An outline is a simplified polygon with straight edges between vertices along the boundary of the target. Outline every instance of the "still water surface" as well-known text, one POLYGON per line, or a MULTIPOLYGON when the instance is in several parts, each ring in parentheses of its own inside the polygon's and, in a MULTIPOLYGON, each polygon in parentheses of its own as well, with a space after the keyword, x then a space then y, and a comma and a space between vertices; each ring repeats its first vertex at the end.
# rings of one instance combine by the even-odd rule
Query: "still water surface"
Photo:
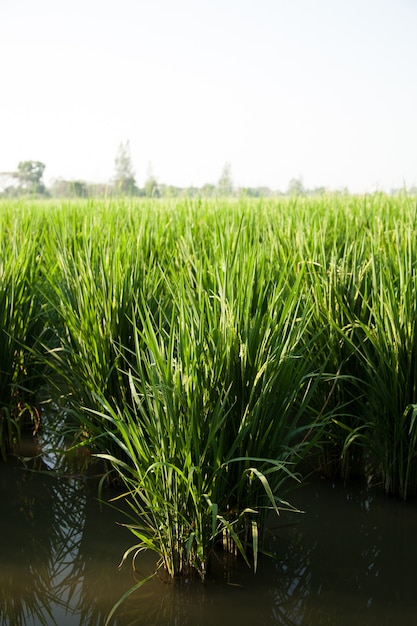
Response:
MULTIPOLYGON (((380 491, 316 480, 293 493, 291 501, 304 510, 304 514, 283 514, 275 520, 269 534, 269 546, 277 558, 261 558, 258 574, 254 575, 240 562, 232 563, 227 572, 220 561, 215 563, 206 584, 189 581, 173 584, 154 579, 132 595, 115 615, 112 624, 119 626, 210 626, 215 625, 362 626, 397 624, 407 626, 417 624, 417 502, 406 503, 386 498, 380 491)), ((108 506, 101 507, 96 498, 97 482, 69 474, 59 479, 44 458, 40 457, 36 473, 23 468, 19 461, 0 465, 0 626, 98 626, 103 624, 111 607, 134 582, 128 564, 118 572, 119 559, 132 540, 129 531, 116 524, 124 518, 108 506)), ((150 554, 141 561, 144 576, 152 571, 155 558, 150 554)))

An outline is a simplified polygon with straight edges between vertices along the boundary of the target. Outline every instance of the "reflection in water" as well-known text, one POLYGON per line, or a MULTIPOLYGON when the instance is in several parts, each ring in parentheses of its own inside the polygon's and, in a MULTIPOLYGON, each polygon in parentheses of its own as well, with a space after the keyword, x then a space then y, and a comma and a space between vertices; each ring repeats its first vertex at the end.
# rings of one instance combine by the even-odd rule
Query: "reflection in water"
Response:
POLYGON ((36 617, 39 623, 46 624, 54 623, 50 605, 52 602, 65 607, 65 601, 60 594, 54 592, 65 578, 70 568, 82 528, 85 494, 74 481, 71 485, 49 477, 44 463, 37 463, 39 469, 44 473, 37 475, 15 466, 1 466, 1 500, 0 507, 3 544, 1 553, 0 590, 0 601, 3 623, 28 624, 36 617))
POLYGON ((74 467, 65 460, 66 472, 60 471, 61 477, 51 468, 51 459, 47 457, 48 463, 41 457, 36 457, 25 467, 16 460, 0 465, 0 524, 2 543, 0 550, 0 625, 26 626, 51 625, 100 625, 113 604, 131 581, 131 576, 118 577, 117 566, 121 551, 127 547, 126 537, 117 542, 117 528, 114 523, 114 515, 109 519, 110 509, 106 509, 107 516, 101 512, 95 498, 97 488, 74 472, 74 467), (106 595, 106 584, 112 591, 106 595), (94 546, 100 550, 94 555, 94 546), (116 584, 124 578, 123 585, 116 584))
MULTIPOLYGON (((417 623, 417 601, 415 586, 417 575, 417 507, 416 502, 404 503, 386 499, 379 493, 357 488, 347 488, 324 481, 301 488, 292 498, 293 503, 306 511, 305 515, 284 514, 273 522, 279 525, 269 530, 269 548, 277 558, 262 558, 256 576, 238 560, 229 560, 226 567, 221 557, 214 558, 206 585, 193 580, 170 582, 155 578, 129 597, 116 614, 113 624, 119 626, 205 626, 213 623, 235 625, 342 626, 356 624, 369 626, 397 623, 406 626, 417 623)), ((122 516, 106 506, 101 511, 95 498, 96 482, 80 478, 77 467, 68 467, 60 479, 50 468, 58 462, 46 455, 33 461, 40 474, 26 470, 17 462, 0 465, 0 625, 27 626, 102 626, 111 607, 134 582, 128 565, 119 573, 116 564, 131 541, 131 534, 114 523, 122 516)), ((140 561, 144 577, 153 571, 155 557, 151 554, 140 561)))
POLYGON ((303 516, 282 515, 277 529, 272 529, 269 548, 277 555, 275 560, 265 557, 260 564, 260 573, 255 576, 239 564, 229 575, 227 585, 221 563, 213 569, 205 587, 195 582, 161 585, 154 581, 137 592, 127 604, 124 617, 131 616, 130 624, 150 625, 205 626, 215 623, 232 625, 345 626, 354 624, 372 626, 396 623, 406 626, 417 624, 417 596, 414 589, 417 579, 417 546, 415 540, 417 525, 416 502, 404 503, 387 499, 380 493, 323 482, 300 489, 291 500, 307 512, 303 516))
MULTIPOLYGON (((298 526, 288 533, 288 542, 285 554, 289 577, 297 581, 296 593, 285 589, 285 579, 280 580, 281 588, 276 577, 273 583, 278 606, 284 606, 285 616, 275 623, 308 624, 385 624, 400 623, 404 625, 415 624, 417 619, 417 598, 415 593, 417 548, 414 538, 417 527, 417 515, 416 502, 405 503, 386 499, 381 493, 357 488, 345 488, 341 485, 334 486, 328 482, 301 489, 297 497, 299 506, 303 505, 307 513, 298 526)), ((279 539, 275 539, 279 553, 279 539)))

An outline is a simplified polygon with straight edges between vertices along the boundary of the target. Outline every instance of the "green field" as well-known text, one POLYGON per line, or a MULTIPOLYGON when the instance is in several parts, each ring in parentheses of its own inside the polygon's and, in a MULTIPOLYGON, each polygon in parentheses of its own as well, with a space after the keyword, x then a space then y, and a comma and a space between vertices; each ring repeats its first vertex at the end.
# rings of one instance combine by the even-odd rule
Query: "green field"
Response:
POLYGON ((75 445, 88 445, 123 485, 131 513, 129 526, 137 541, 128 555, 135 559, 142 549, 154 550, 171 576, 196 571, 204 579, 211 552, 221 543, 227 550, 240 552, 255 568, 267 514, 289 506, 291 486, 310 471, 365 479, 404 499, 417 493, 417 375, 416 200, 375 195, 366 198, 348 197, 271 200, 124 200, 72 202, 1 201, 0 206, 0 445, 3 461, 25 429, 42 429, 40 400, 59 401, 63 411, 57 425, 75 445))

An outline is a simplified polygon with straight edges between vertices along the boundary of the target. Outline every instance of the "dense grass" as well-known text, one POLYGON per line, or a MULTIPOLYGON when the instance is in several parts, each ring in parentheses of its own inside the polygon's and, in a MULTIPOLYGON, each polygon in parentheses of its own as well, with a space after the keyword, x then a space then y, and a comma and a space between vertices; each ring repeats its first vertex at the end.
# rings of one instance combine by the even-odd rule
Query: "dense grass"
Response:
POLYGON ((35 405, 34 395, 40 382, 39 372, 32 353, 41 338, 44 323, 43 314, 43 304, 38 295, 38 286, 42 268, 41 249, 42 223, 37 220, 36 211, 29 219, 22 217, 25 213, 18 204, 7 211, 7 205, 0 213, 0 455, 4 459, 14 443, 18 441, 21 435, 22 429, 30 428, 36 430, 38 426, 38 417, 35 405))
POLYGON ((2 455, 19 433, 22 407, 35 405, 28 392, 47 383, 51 397, 62 395, 66 411, 60 427, 104 458, 125 486, 131 513, 129 527, 138 539, 130 555, 149 547, 161 556, 160 564, 174 576, 194 569, 203 579, 213 551, 220 542, 256 565, 267 513, 286 505, 286 489, 303 461, 325 473, 341 473, 346 480, 355 473, 383 484, 387 492, 407 497, 417 493, 416 358, 416 212, 411 200, 377 195, 367 198, 324 198, 320 200, 189 202, 170 204, 165 201, 0 205, 1 224, 0 295, 1 374, 0 389, 2 455))

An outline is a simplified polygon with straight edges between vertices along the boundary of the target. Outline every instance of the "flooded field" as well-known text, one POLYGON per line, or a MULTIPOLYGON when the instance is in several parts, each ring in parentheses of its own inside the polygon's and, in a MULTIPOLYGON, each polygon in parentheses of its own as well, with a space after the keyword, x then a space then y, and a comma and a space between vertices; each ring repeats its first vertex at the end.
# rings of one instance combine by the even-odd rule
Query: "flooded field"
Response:
MULTIPOLYGON (((153 575, 158 558, 168 575, 156 577, 134 591, 107 621, 114 625, 329 625, 416 624, 417 436, 417 249, 415 202, 404 194, 394 198, 377 193, 370 197, 326 197, 256 201, 251 199, 150 201, 114 199, 83 202, 6 201, 0 205, 0 346, 0 626, 99 626, 136 582, 128 562, 120 572, 117 566, 128 547, 138 541, 155 551, 136 560, 140 581, 153 575), (268 506, 279 504, 289 478, 305 465, 326 475, 346 477, 348 487, 317 478, 288 496, 291 502, 306 513, 267 518, 268 506), (127 521, 123 514, 97 501, 100 468, 89 461, 92 450, 114 475, 125 496, 119 502, 130 506, 135 534, 116 523, 127 521), (212 552, 226 536, 243 557, 235 561, 212 552), (263 550, 272 554, 261 558, 256 576, 243 564, 263 550), (31 433, 37 440, 16 451, 22 433, 31 433), (359 485, 378 484, 372 491, 359 485), (263 542, 265 522, 270 530, 263 542)), ((117 494, 109 491, 102 494, 107 501, 117 494)))
MULTIPOLYGON (((207 626, 212 624, 247 625, 376 625, 398 623, 404 626, 415 624, 417 617, 417 596, 415 592, 417 577, 417 504, 413 500, 406 504, 359 486, 348 487, 325 480, 316 480, 293 494, 292 501, 304 510, 305 514, 283 514, 270 529, 269 547, 276 558, 262 557, 256 576, 239 560, 225 567, 220 558, 215 562, 204 585, 196 581, 169 582, 154 578, 131 596, 118 610, 111 624, 119 625, 207 626)), ((71 474, 58 478, 45 459, 38 461, 37 473, 22 468, 20 461, 0 465, 0 525, 2 540, 0 551, 0 624, 14 626, 58 625, 63 626, 101 626, 113 604, 134 584, 133 574, 128 564, 118 571, 120 557, 133 540, 130 533, 116 523, 124 520, 122 515, 108 506, 99 506, 95 480, 71 474)), ((155 557, 151 553, 140 560, 144 577, 153 571, 155 557)), ((114 493, 106 492, 103 496, 110 498, 114 493)))

